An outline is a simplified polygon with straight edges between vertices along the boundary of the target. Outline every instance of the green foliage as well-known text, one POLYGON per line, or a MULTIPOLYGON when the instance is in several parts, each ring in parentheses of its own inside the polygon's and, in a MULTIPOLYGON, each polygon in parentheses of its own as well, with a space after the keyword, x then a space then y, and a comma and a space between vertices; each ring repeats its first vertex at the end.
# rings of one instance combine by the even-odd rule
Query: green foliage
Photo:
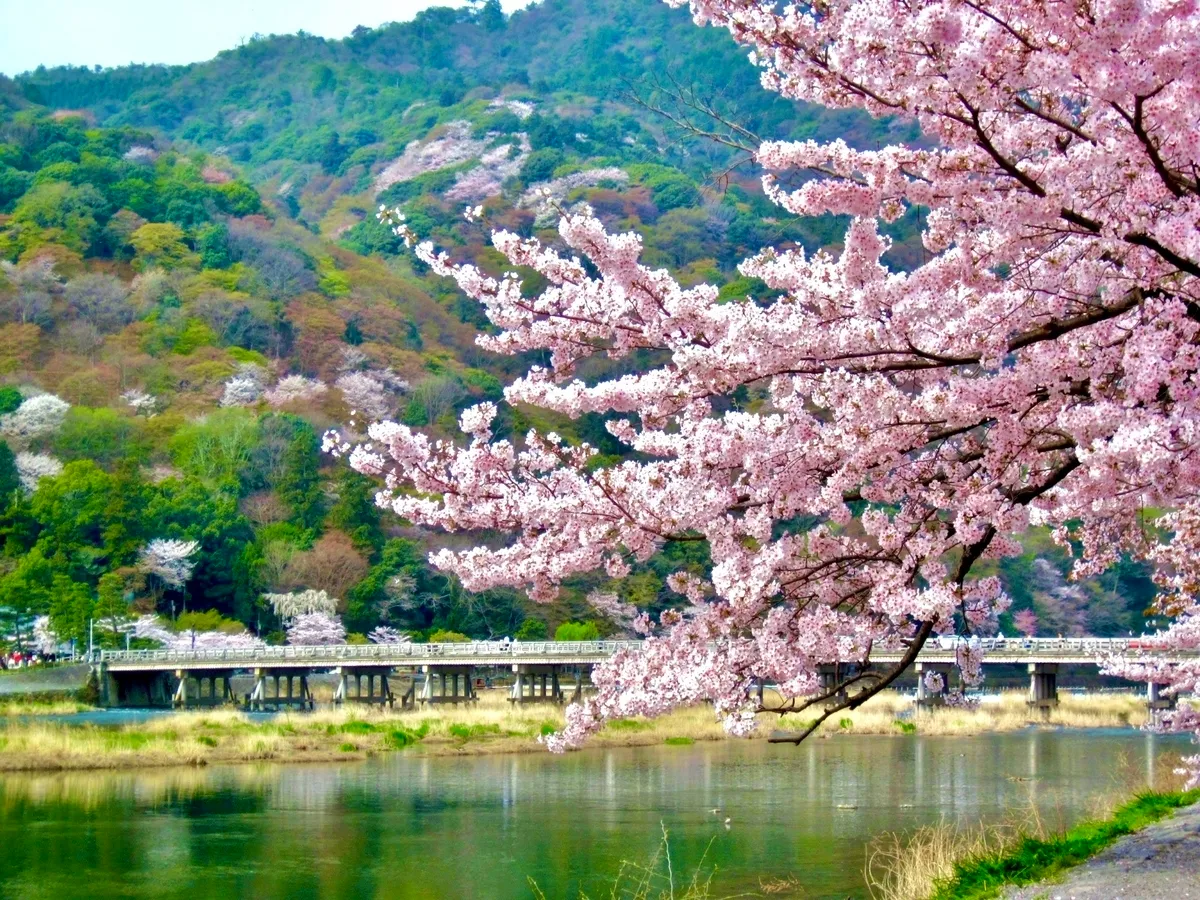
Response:
POLYGON ((897 719, 893 723, 900 732, 907 735, 917 733, 917 727, 915 723, 905 721, 897 719))
POLYGON ((94 408, 75 406, 70 409, 62 426, 52 439, 55 454, 65 460, 91 460, 110 471, 119 464, 140 464, 147 461, 151 447, 143 421, 107 408, 94 408))
POLYGON ((20 481, 15 462, 15 456, 6 442, 0 440, 0 504, 6 504, 16 490, 20 489, 20 481))
POLYGON ((559 149, 542 149, 530 153, 523 164, 520 173, 521 180, 527 185, 550 180, 555 170, 565 159, 564 155, 559 149))
POLYGON ((679 736, 675 737, 668 737, 664 740, 664 744, 671 746, 689 746, 694 744, 695 742, 694 738, 683 736, 679 736))
POLYGON ((457 723, 449 724, 447 732, 461 743, 465 743, 470 740, 488 736, 500 734, 500 727, 496 724, 477 724, 469 725, 457 723))
POLYGON ((546 622, 533 616, 525 619, 517 630, 514 636, 515 640, 522 641, 543 641, 547 639, 548 635, 548 627, 546 622))
POLYGON ((73 641, 78 645, 87 644, 90 621, 93 615, 94 603, 90 587, 86 584, 74 581, 62 574, 55 574, 52 579, 51 588, 51 599, 48 610, 51 628, 62 641, 73 641))
POLYGON ((337 499, 329 511, 329 524, 349 535, 357 548, 369 554, 377 551, 383 546, 384 536, 381 524, 380 509, 373 500, 378 488, 377 483, 346 466, 339 474, 337 480, 337 499))
POLYGON ((1081 822, 1063 834, 1043 840, 1026 836, 1015 848, 1003 853, 958 863, 952 878, 937 885, 931 900, 982 900, 999 896, 1004 887, 1033 883, 1054 877, 1063 870, 1079 864, 1122 837, 1161 819, 1178 809, 1200 800, 1200 789, 1183 793, 1146 792, 1120 807, 1106 820, 1081 822))
POLYGON ((171 625, 172 629, 178 633, 199 632, 220 632, 230 634, 237 634, 245 630, 243 623, 237 620, 224 617, 215 609, 199 611, 191 611, 180 614, 171 625))
POLYGON ((130 237, 130 242, 136 254, 135 265, 142 269, 157 267, 168 269, 184 268, 198 265, 201 259, 192 253, 184 241, 184 232, 178 225, 171 223, 149 223, 136 230, 130 237))
POLYGON ((0 416, 14 411, 20 406, 24 399, 20 392, 15 388, 8 386, 0 387, 0 416))
POLYGON ((594 621, 580 622, 567 621, 559 625, 555 632, 554 641, 592 641, 599 640, 600 636, 598 628, 594 621))
POLYGON ((471 638, 464 634, 446 629, 436 629, 428 635, 428 643, 461 643, 470 642, 471 638))

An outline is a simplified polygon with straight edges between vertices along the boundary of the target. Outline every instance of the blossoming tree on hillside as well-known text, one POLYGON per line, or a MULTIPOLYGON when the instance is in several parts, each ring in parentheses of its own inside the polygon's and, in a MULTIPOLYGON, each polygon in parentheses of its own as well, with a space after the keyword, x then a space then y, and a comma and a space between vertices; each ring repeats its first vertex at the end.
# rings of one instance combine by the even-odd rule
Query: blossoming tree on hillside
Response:
MULTIPOLYGON (((436 441, 397 423, 378 423, 350 459, 361 472, 387 472, 393 509, 411 522, 453 530, 504 530, 515 535, 509 546, 438 552, 431 559, 473 590, 512 584, 548 601, 565 577, 602 567, 617 578, 671 541, 706 541, 713 563, 709 582, 681 574, 670 581, 688 605, 652 624, 647 650, 596 668, 596 697, 569 711, 567 729, 550 740, 555 750, 575 745, 610 717, 660 713, 680 704, 710 699, 734 733, 753 727, 755 678, 779 684, 785 710, 810 708, 815 725, 890 685, 934 633, 975 633, 1008 604, 996 579, 973 575, 978 561, 1015 551, 1012 535, 1032 523, 1047 523, 1082 546, 1076 574, 1102 571, 1124 553, 1160 560, 1172 610, 1196 613, 1200 536, 1197 334, 1200 329, 1200 144, 1200 15, 1193 0, 1060 2, 835 0, 785 8, 770 0, 692 0, 696 21, 724 27, 749 48, 766 86, 796 100, 917 119, 931 146, 860 150, 840 142, 767 142, 757 153, 770 198, 793 214, 850 216, 841 253, 769 248, 740 264, 742 273, 765 281, 773 296, 718 303, 716 286, 681 287, 667 272, 640 265, 641 238, 609 232, 591 216, 564 216, 558 227, 568 254, 503 231, 492 242, 512 263, 539 271, 551 285, 537 298, 524 298, 515 273, 496 279, 420 243, 417 255, 483 304, 497 331, 478 339, 489 350, 549 359, 506 388, 506 399, 568 415, 617 414, 607 426, 637 457, 595 467, 596 449, 532 430, 518 443, 492 438, 495 405, 483 402, 461 414, 465 445, 436 441), (880 261, 890 244, 878 228, 914 209, 921 215, 926 261, 912 272, 891 271, 880 261), (631 374, 583 382, 574 374, 591 356, 621 359, 638 350, 653 364, 631 374), (881 645, 902 648, 900 663, 853 669, 836 686, 821 683, 818 667, 837 660, 867 663, 881 645), (1165 538, 1145 528, 1147 507, 1177 508, 1165 538), (763 402, 750 413, 731 396, 747 389, 763 402), (776 173, 811 175, 789 190, 776 173)), ((1194 625, 1177 639, 1200 644, 1194 625)))

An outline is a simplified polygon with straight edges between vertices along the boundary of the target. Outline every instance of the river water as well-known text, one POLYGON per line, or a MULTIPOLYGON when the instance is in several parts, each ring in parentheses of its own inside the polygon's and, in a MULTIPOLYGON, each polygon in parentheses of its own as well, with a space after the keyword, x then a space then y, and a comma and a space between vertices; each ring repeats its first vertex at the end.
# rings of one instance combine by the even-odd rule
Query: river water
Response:
POLYGON ((799 747, 742 741, 578 752, 557 758, 541 752, 506 756, 419 757, 400 752, 363 762, 325 765, 252 765, 180 770, 0 776, 0 898, 126 897, 135 898, 420 898, 530 898, 533 878, 548 898, 606 897, 623 860, 649 861, 667 828, 676 881, 706 859, 717 866, 713 897, 759 888, 760 879, 793 877, 809 898, 867 897, 862 876, 866 846, 874 834, 948 820, 966 823, 1014 815, 1034 800, 1051 823, 1068 823, 1089 812, 1096 800, 1133 776, 1152 781, 1168 774, 1167 756, 1188 750, 1188 742, 1129 731, 1032 731, 971 737, 840 737, 813 740, 799 747))

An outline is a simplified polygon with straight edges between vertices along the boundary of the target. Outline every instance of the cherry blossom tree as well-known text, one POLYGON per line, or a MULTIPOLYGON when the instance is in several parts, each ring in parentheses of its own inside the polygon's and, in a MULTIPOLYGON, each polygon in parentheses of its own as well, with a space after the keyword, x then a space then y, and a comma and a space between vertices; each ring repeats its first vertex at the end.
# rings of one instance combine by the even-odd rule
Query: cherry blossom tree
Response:
MULTIPOLYGON (((155 589, 155 601, 156 605, 165 590, 182 591, 190 579, 198 561, 195 556, 200 546, 198 542, 166 539, 153 539, 139 552, 139 567, 146 575, 151 576, 151 584, 155 589)), ((175 606, 172 598, 171 605, 173 616, 175 606)), ((186 611, 186 598, 184 607, 186 611)))
POLYGON ((389 626, 379 626, 367 634, 367 639, 373 643, 394 645, 411 643, 411 637, 407 634, 389 626))
POLYGON ((121 398, 136 414, 151 417, 156 413, 158 402, 157 398, 141 389, 131 388, 122 394, 121 398))
POLYGON ((229 380, 225 382, 222 396, 219 402, 221 407, 247 406, 252 405, 258 401, 264 392, 264 381, 265 373, 261 367, 253 364, 243 364, 229 380))
POLYGON ((339 376, 333 385, 341 392, 346 403, 353 411, 364 416, 373 421, 386 417, 394 406, 383 379, 370 372, 348 372, 339 376))
POLYGON ((57 430, 63 423, 71 404, 52 394, 38 394, 23 401, 16 410, 0 418, 0 434, 17 439, 28 439, 38 437, 57 430))
POLYGON ((267 391, 262 395, 271 406, 277 407, 286 405, 294 402, 312 400, 324 394, 328 388, 324 383, 317 379, 311 379, 301 375, 289 375, 279 380, 275 387, 267 391))
MULTIPOLYGON (((491 240, 513 265, 533 267, 550 283, 539 298, 524 299, 516 273, 494 278, 420 243, 417 256, 483 304, 497 331, 477 339, 487 350, 546 359, 506 388, 505 399, 572 417, 594 411, 633 453, 624 461, 595 465, 596 449, 533 429, 517 443, 492 437, 496 406, 482 402, 460 415, 466 443, 439 442, 398 423, 376 423, 350 460, 361 472, 386 473, 396 514, 425 527, 512 533, 512 543, 436 552, 430 559, 472 590, 515 585, 548 602, 566 577, 601 568, 617 579, 671 541, 704 541, 713 561, 707 581, 683 573, 668 580, 684 605, 661 616, 646 647, 595 669, 596 696, 569 710, 567 728, 548 742, 554 750, 576 745, 610 717, 661 713, 681 704, 710 700, 732 733, 754 728, 756 680, 774 682, 785 699, 774 711, 808 710, 812 726, 786 739, 800 740, 831 715, 858 706, 894 681, 934 633, 975 634, 1008 605, 997 578, 977 575, 976 563, 1017 551, 1013 535, 1035 522, 1079 543, 1075 575, 1096 574, 1125 554, 1166 565, 1166 608, 1186 615, 1171 641, 1199 641, 1200 454, 1196 454, 1200 307, 1200 145, 1193 139, 1200 106, 1200 13, 1190 0, 1098 4, 845 0, 782 7, 771 0, 692 0, 696 21, 726 28, 750 50, 764 85, 791 99, 917 120, 926 142, 864 150, 839 141, 769 141, 756 149, 768 196, 791 214, 850 217, 840 252, 769 248, 741 263, 741 272, 767 284, 770 295, 720 303, 715 285, 682 288, 667 272, 640 265, 641 240, 585 216, 563 216, 558 227, 565 252, 501 230, 491 240), (925 261, 911 271, 892 271, 883 261, 891 243, 878 226, 907 214, 921 222, 925 261), (582 364, 637 354, 648 363, 620 377, 576 378, 582 364), (838 685, 822 685, 817 667, 832 661, 858 663, 838 685), (1147 507, 1170 508, 1165 537, 1146 528, 1147 507), (866 665, 882 647, 901 650, 899 663, 866 665), (759 400, 749 411, 734 392, 759 400)), ((392 212, 397 233, 412 243, 418 237, 392 212)))
POLYGON ((263 598, 272 608, 278 618, 285 623, 290 622, 300 616, 319 613, 331 616, 336 613, 338 600, 323 590, 306 590, 297 592, 264 594, 263 598))
POLYGON ((234 632, 220 630, 204 631, 196 631, 190 630, 179 632, 173 630, 158 616, 150 615, 138 617, 126 627, 133 637, 157 641, 165 649, 179 651, 237 649, 259 649, 266 646, 265 642, 246 631, 234 632))
POLYGON ((287 629, 287 642, 293 645, 337 645, 346 643, 346 630, 339 617, 322 612, 298 614, 287 629))
POLYGON ((1024 609, 1013 614, 1013 622, 1018 632, 1026 636, 1031 637, 1036 635, 1038 628, 1038 617, 1034 611, 1030 609, 1024 609))
POLYGON ((63 463, 50 455, 21 452, 15 455, 14 461, 22 489, 26 494, 32 494, 42 478, 56 476, 63 471, 63 463))

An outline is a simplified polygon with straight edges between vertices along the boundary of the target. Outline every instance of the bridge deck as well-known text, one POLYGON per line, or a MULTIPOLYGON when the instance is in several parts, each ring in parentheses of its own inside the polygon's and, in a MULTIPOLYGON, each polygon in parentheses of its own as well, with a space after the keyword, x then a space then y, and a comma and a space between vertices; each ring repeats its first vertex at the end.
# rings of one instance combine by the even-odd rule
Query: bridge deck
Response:
MULTIPOLYGON (((636 641, 546 642, 481 642, 383 645, 289 646, 254 649, 177 651, 171 650, 99 651, 95 659, 111 671, 215 670, 362 667, 403 667, 459 665, 489 666, 530 665, 588 665, 606 660, 621 650, 640 652, 644 644, 636 641)), ((1105 655, 1125 652, 1157 654, 1141 640, 1115 638, 1038 638, 1030 639, 985 639, 980 642, 985 664, 1028 664, 1033 663, 1094 664, 1105 655)), ((922 663, 955 663, 955 643, 951 639, 930 640, 917 658, 922 663)), ((871 658, 878 663, 895 663, 901 658, 900 652, 876 651, 871 658)))

